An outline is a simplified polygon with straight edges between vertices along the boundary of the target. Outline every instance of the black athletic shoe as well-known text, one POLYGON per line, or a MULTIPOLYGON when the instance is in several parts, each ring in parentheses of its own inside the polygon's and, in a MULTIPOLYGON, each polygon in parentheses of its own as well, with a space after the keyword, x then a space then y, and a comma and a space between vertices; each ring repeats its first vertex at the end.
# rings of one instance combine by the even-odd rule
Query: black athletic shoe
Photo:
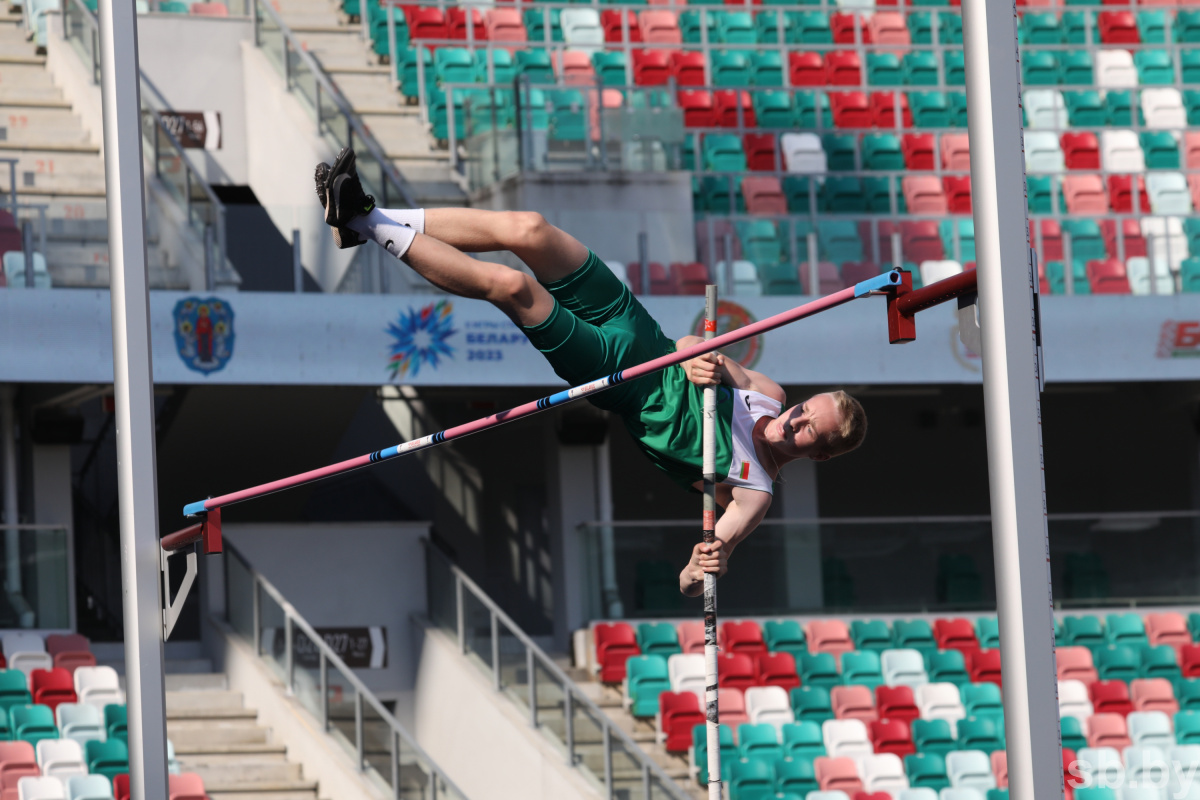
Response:
POLYGON ((330 170, 326 182, 327 203, 326 208, 326 223, 343 227, 354 218, 368 213, 375 208, 375 199, 364 192, 356 170, 356 156, 352 149, 344 148, 339 154, 330 170))
MULTIPOLYGON (((336 246, 340 249, 347 249, 365 244, 366 240, 359 236, 357 232, 348 228, 330 225, 336 246)), ((331 169, 328 164, 322 162, 317 165, 315 172, 315 181, 317 195, 322 207, 328 216, 327 195, 326 187, 331 169)))

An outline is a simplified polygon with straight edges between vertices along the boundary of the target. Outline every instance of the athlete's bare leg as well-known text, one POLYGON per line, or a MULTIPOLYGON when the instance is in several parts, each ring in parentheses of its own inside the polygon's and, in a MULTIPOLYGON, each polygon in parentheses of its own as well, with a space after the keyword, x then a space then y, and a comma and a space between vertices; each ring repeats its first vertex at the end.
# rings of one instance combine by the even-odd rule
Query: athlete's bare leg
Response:
POLYGON ((547 222, 541 214, 534 212, 503 212, 462 208, 436 208, 425 210, 424 233, 465 252, 489 252, 503 250, 511 251, 526 264, 542 282, 550 282, 564 278, 584 264, 588 255, 588 248, 570 235, 547 222))

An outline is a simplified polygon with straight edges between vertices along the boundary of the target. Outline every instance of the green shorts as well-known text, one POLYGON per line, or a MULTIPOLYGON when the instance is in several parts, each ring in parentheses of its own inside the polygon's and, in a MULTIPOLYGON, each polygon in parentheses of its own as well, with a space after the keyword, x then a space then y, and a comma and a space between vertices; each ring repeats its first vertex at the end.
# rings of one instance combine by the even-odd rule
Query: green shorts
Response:
MULTIPOLYGON (((573 387, 637 365, 675 350, 675 343, 664 335, 660 327, 631 292, 594 253, 590 252, 582 266, 564 279, 543 284, 556 301, 550 316, 538 325, 522 328, 532 344, 544 355, 559 377, 573 387)), ((610 388, 592 398, 593 405, 619 413, 638 412, 641 408, 645 384, 653 379, 646 378, 610 388)))

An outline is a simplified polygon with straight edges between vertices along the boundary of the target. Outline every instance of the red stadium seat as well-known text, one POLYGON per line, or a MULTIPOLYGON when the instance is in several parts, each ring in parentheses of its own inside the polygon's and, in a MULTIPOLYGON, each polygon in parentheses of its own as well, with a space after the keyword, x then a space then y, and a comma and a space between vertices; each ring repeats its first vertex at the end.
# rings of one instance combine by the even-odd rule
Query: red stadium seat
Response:
MULTIPOLYGON (((904 260, 918 263, 929 260, 941 260, 945 258, 944 248, 937 222, 933 221, 909 221, 900 223, 900 228, 904 260)), ((911 204, 909 210, 914 213, 911 204)))
MULTIPOLYGON (((1042 261, 1063 260, 1063 251, 1061 225, 1057 220, 1041 220, 1042 249, 1042 261)), ((1037 246, 1036 221, 1030 219, 1030 240, 1032 245, 1037 246)))
POLYGON ((617 622, 612 624, 598 623, 593 630, 596 650, 596 660, 600 667, 600 680, 605 683, 618 683, 624 680, 626 675, 625 662, 629 657, 640 654, 633 628, 625 623, 617 622))
POLYGON ((902 14, 895 12, 887 12, 877 11, 867 20, 866 31, 868 40, 876 45, 895 45, 895 52, 902 53, 906 52, 911 42, 911 34, 902 14))
POLYGON ((837 128, 866 128, 871 127, 871 110, 866 93, 853 91, 851 92, 832 92, 828 94, 831 106, 834 124, 837 128))
POLYGON ((1108 44, 1140 44, 1140 38, 1136 19, 1130 11, 1110 11, 1099 13, 1098 18, 1101 42, 1108 44))
POLYGON ((632 52, 633 73, 634 83, 639 86, 665 85, 670 77, 670 61, 669 52, 662 50, 636 50, 632 52))
POLYGON ((851 685, 847 686, 835 686, 830 689, 830 699, 836 719, 857 719, 867 723, 877 720, 878 714, 874 702, 874 698, 870 688, 862 685, 851 685))
POLYGON ((1130 685, 1133 706, 1136 711, 1162 711, 1172 718, 1180 709, 1171 682, 1165 678, 1143 678, 1132 681, 1130 685))
POLYGON ((589 54, 585 51, 573 50, 566 50, 554 53, 555 71, 562 76, 565 83, 571 85, 595 86, 595 74, 594 67, 589 54))
POLYGON ((923 133, 925 134, 903 134, 901 141, 901 148, 906 168, 910 170, 934 170, 934 134, 923 133))
POLYGON ((738 127, 738 103, 740 97, 741 113, 741 125, 747 128, 752 128, 757 126, 756 116, 753 108, 751 94, 747 91, 737 91, 729 89, 721 89, 714 91, 717 125, 723 127, 738 127))
MULTIPOLYGON (((909 213, 935 215, 948 213, 948 204, 941 180, 934 176, 925 176, 911 175, 902 178, 902 189, 909 213)), ((904 254, 909 255, 907 245, 904 254)), ((926 259, 907 259, 911 260, 928 260, 926 259)))
POLYGON ((131 793, 129 773, 122 773, 114 776, 112 780, 115 800, 129 800, 131 793))
POLYGON ((36 669, 32 671, 30 683, 34 703, 47 706, 53 710, 61 703, 75 703, 77 700, 72 673, 61 667, 49 670, 36 669))
POLYGON ((718 686, 723 687, 729 687, 744 690, 758 685, 758 677, 754 659, 750 654, 735 652, 721 652, 718 656, 718 686))
POLYGON ((467 40, 468 18, 473 29, 472 34, 475 41, 486 41, 488 37, 488 30, 482 14, 478 9, 461 6, 449 6, 446 12, 446 19, 449 38, 454 39, 467 40))
MULTIPOLYGON (((785 215, 788 213, 786 198, 783 193, 780 178, 773 176, 745 177, 742 182, 742 192, 745 202, 747 213, 754 214, 785 215)), ((747 139, 753 136, 748 134, 747 139)))
POLYGON ((636 12, 628 9, 623 12, 619 10, 606 9, 601 12, 601 23, 604 33, 606 43, 622 43, 622 14, 624 14, 628 27, 629 41, 635 43, 643 42, 642 32, 636 12))
POLYGON ((767 649, 761 630, 757 622, 750 621, 742 622, 726 622, 720 625, 718 640, 720 649, 725 652, 753 655, 765 654, 767 649))
POLYGON ((1189 192, 1192 200, 1193 208, 1200 208, 1200 183, 1199 176, 1195 174, 1189 174, 1187 177, 1187 183, 1189 188, 1189 192))
MULTIPOLYGON (((1147 256, 1147 245, 1142 233, 1137 219, 1120 219, 1124 250, 1124 258, 1147 256)), ((1117 221, 1111 220, 1101 220, 1097 222, 1101 229, 1109 256, 1115 258, 1120 258, 1117 242, 1117 221)), ((1184 634, 1187 635, 1186 624, 1184 634)))
POLYGON ((1080 132, 1078 133, 1064 133, 1061 138, 1061 145, 1065 159, 1066 168, 1070 170, 1097 170, 1101 169, 1098 137, 1092 132, 1080 132))
POLYGON ((898 719, 882 719, 868 723, 868 733, 876 754, 891 753, 903 758, 916 752, 915 744, 912 739, 908 722, 898 719))
POLYGON ((889 792, 885 791, 873 792, 860 791, 853 794, 853 800, 894 800, 893 795, 889 792))
POLYGON ((649 9, 641 12, 638 16, 641 38, 645 43, 662 44, 682 44, 682 36, 675 13, 668 10, 649 9))
POLYGON ((758 676, 758 685, 765 686, 778 686, 788 691, 799 686, 800 682, 797 666, 793 655, 785 652, 760 654, 757 658, 758 676))
POLYGON ((1183 135, 1183 148, 1184 166, 1188 169, 1200 169, 1200 131, 1191 130, 1193 131, 1185 131, 1183 135))
POLYGON ((720 691, 718 697, 719 716, 722 725, 729 725, 735 732, 738 725, 750 722, 747 712, 743 690, 732 688, 725 688, 720 691))
POLYGON ((677 92, 677 101, 683 112, 684 126, 691 128, 706 128, 715 127, 716 121, 715 103, 712 92, 706 90, 684 89, 677 92))
POLYGON ((825 86, 825 72, 821 53, 810 51, 804 52, 792 52, 788 54, 789 74, 790 86, 825 86))
POLYGON ((909 723, 920 716, 911 687, 901 685, 892 687, 884 686, 879 686, 875 689, 877 713, 881 719, 890 720, 901 720, 909 723))
POLYGON ((1008 788, 1008 778, 1007 755, 1005 750, 996 750, 991 753, 991 764, 998 788, 1008 788))
POLYGON ((825 59, 825 84, 839 86, 862 86, 862 69, 861 60, 857 52, 849 50, 827 52, 825 59))
POLYGON ((1183 677, 1189 678, 1200 677, 1200 644, 1188 644, 1181 646, 1179 654, 1179 659, 1183 677))
MULTIPOLYGON (((1110 175, 1107 180, 1110 206, 1114 213, 1131 213, 1132 205, 1132 182, 1129 175, 1110 175)), ((1151 213, 1149 197, 1145 188, 1144 176, 1137 176, 1137 188, 1139 196, 1139 205, 1143 213, 1147 214, 1151 213)))
POLYGON ((860 32, 860 43, 865 44, 870 43, 868 29, 865 21, 854 12, 841 12, 829 14, 830 27, 836 44, 856 44, 855 32, 856 24, 860 32))
POLYGON ((203 782, 200 776, 194 772, 168 775, 169 783, 168 789, 169 795, 168 800, 210 800, 206 794, 203 782))
POLYGON ((1123 717, 1132 712, 1134 708, 1130 698, 1129 689, 1126 683, 1120 680, 1110 680, 1106 681, 1096 681, 1088 685, 1088 694, 1093 706, 1095 713, 1119 714, 1123 717))
POLYGON ((1089 745, 1094 748, 1101 747, 1111 747, 1119 751, 1133 744, 1128 734, 1125 717, 1118 714, 1102 713, 1096 713, 1089 718, 1087 728, 1087 736, 1089 745))
POLYGON ((677 295, 704 295, 707 285, 711 282, 709 276, 707 267, 703 263, 695 262, 686 263, 676 262, 669 265, 670 278, 677 295))
POLYGON ((862 783, 858 773, 855 759, 848 757, 819 757, 814 760, 815 775, 822 791, 841 791, 851 795, 863 789, 862 783))
POLYGON ((804 294, 823 296, 839 291, 844 287, 842 278, 836 263, 829 261, 818 261, 818 287, 815 293, 811 287, 811 268, 808 262, 801 262, 798 266, 798 275, 804 294))
POLYGON ((675 51, 670 54, 669 63, 670 74, 679 86, 705 86, 705 70, 704 53, 697 51, 675 51))
POLYGON ((970 172, 970 154, 969 137, 964 134, 942 134, 939 145, 942 165, 943 169, 954 171, 970 172))
MULTIPOLYGON (((686 654, 703 654, 705 650, 705 633, 703 621, 686 621, 678 623, 677 632, 682 652, 686 654)), ((640 285, 635 282, 635 286, 640 285)))
POLYGON ((980 649, 974 626, 969 620, 960 618, 952 619, 935 619, 933 626, 933 634, 940 650, 953 649, 963 651, 976 651, 980 649))
POLYGON ((659 721, 661 733, 667 752, 686 752, 692 742, 692 733, 694 726, 705 724, 706 720, 698 695, 692 691, 679 692, 664 692, 659 695, 659 721))
MULTIPOLYGON (((448 38, 446 18, 442 11, 436 7, 430 6, 410 6, 405 8, 405 12, 409 30, 410 39, 444 39, 448 38)), ((501 20, 508 18, 511 26, 511 19, 516 19, 522 37, 520 41, 524 41, 524 27, 515 11, 508 9, 489 12, 489 22, 492 13, 498 13, 501 20), (512 12, 506 18, 504 12, 512 12)), ((496 39, 497 37, 489 25, 489 39, 496 39)))
MULTIPOLYGON (((775 171, 782 168, 782 164, 776 165, 776 136, 771 133, 759 133, 757 134, 744 134, 743 139, 743 148, 746 153, 748 169, 758 171, 775 171)), ((786 209, 778 213, 786 214, 786 209)), ((784 197, 780 192, 780 198, 784 197)))
POLYGON ((901 92, 872 92, 870 96, 870 103, 872 124, 876 127, 883 128, 895 128, 897 124, 895 113, 895 106, 898 97, 900 105, 902 118, 901 123, 902 127, 909 128, 913 127, 913 119, 906 94, 901 92))
POLYGON ((1105 259, 1089 261, 1086 268, 1088 280, 1093 294, 1130 294, 1131 290, 1124 262, 1114 259, 1105 259))
POLYGON ((942 180, 944 193, 946 197, 948 211, 953 214, 970 214, 972 210, 971 179, 969 175, 965 176, 944 176, 942 180))
POLYGON ((77 634, 53 634, 46 637, 46 651, 54 658, 54 667, 65 669, 72 674, 78 666, 96 666, 95 657, 90 651, 90 643, 87 637, 77 634))
POLYGON ((190 13, 197 16, 222 17, 229 17, 228 9, 223 3, 211 2, 200 2, 191 4, 190 13))
POLYGON ((1057 676, 1059 680, 1079 680, 1086 685, 1098 681, 1098 674, 1095 667, 1091 650, 1085 647, 1077 646, 1056 648, 1057 676))
POLYGON ((0 790, 16 789, 20 777, 40 777, 40 771, 36 761, 33 745, 25 741, 16 742, 0 742, 0 790))
MULTIPOLYGON (((649 266, 650 286, 650 295, 662 295, 667 296, 673 294, 673 286, 667 268, 659 262, 650 262, 649 266)), ((627 276, 633 286, 638 287, 637 293, 640 293, 642 271, 640 262, 631 262, 626 265, 627 276)), ((701 625, 701 652, 703 652, 703 629, 701 625)))
POLYGON ((1109 212, 1108 199, 1103 180, 1099 175, 1092 175, 1068 175, 1063 178, 1062 189, 1068 212, 1073 215, 1084 215, 1105 214, 1109 212))
POLYGON ((1001 671, 1001 659, 1000 650, 980 650, 965 654, 968 669, 973 683, 991 682, 1002 686, 1001 671))
POLYGON ((830 653, 840 657, 841 653, 855 650, 855 646, 848 627, 844 621, 837 619, 826 619, 822 620, 810 620, 805 626, 806 639, 811 653, 830 653))

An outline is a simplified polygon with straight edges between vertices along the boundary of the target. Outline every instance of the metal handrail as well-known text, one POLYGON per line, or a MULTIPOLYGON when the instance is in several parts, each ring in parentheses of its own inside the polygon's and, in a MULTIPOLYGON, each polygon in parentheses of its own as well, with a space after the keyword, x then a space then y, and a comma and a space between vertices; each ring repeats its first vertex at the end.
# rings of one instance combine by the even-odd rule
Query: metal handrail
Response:
MULTIPOLYGON (((978 523, 991 522, 991 515, 981 514, 977 515, 935 515, 860 517, 807 517, 768 519, 761 522, 760 527, 795 525, 847 525, 908 523, 914 524, 961 523, 978 523)), ((1168 519, 1191 518, 1200 518, 1200 510, 1148 510, 1146 511, 1078 513, 1049 513, 1046 518, 1050 521, 1080 521, 1100 519, 1133 521, 1154 518, 1168 519)), ((597 521, 583 522, 578 525, 578 529, 610 527, 614 528, 663 527, 696 528, 696 521, 682 519, 646 520, 597 521)))
MULTIPOLYGON (((362 726, 364 705, 370 706, 391 729, 393 734, 392 741, 393 781, 399 769, 399 751, 393 741, 397 735, 418 756, 426 762, 434 777, 442 780, 446 786, 464 800, 468 797, 436 764, 395 717, 352 671, 309 622, 305 620, 275 586, 252 566, 236 547, 226 541, 224 545, 229 554, 235 556, 251 577, 254 619, 254 648, 256 656, 262 657, 262 615, 259 589, 263 590, 283 611, 285 622, 285 682, 289 693, 295 693, 294 628, 303 633, 317 650, 319 657, 322 732, 328 732, 330 727, 328 669, 331 665, 355 691, 357 767, 361 770, 365 769, 365 738, 362 734, 362 726)), ((227 580, 225 589, 228 596, 229 585, 227 580)))
POLYGON ((469 577, 441 551, 423 537, 427 558, 439 558, 453 573, 457 620, 457 636, 460 652, 465 656, 468 651, 465 629, 464 589, 489 611, 492 646, 492 671, 496 689, 502 689, 498 660, 499 650, 499 625, 503 625, 524 647, 526 657, 531 725, 537 726, 538 709, 536 699, 535 662, 555 679, 563 694, 568 766, 578 767, 575 751, 571 706, 577 704, 590 713, 602 728, 605 770, 604 781, 605 796, 611 800, 616 797, 612 771, 613 742, 619 742, 629 755, 641 763, 644 797, 650 797, 649 784, 652 775, 670 795, 678 800, 686 800, 691 796, 649 758, 638 744, 615 724, 527 634, 469 577))
MULTIPOLYGON (((254 42, 256 47, 262 47, 259 29, 261 15, 269 18, 284 38, 288 51, 297 55, 309 70, 320 88, 334 103, 357 139, 381 165, 385 186, 381 187, 383 195, 380 200, 390 206, 396 206, 399 202, 410 208, 418 207, 410 185, 387 156, 383 148, 363 123, 349 102, 325 72, 323 68, 284 22, 279 12, 264 0, 253 0, 254 18, 254 42), (395 198, 390 192, 393 187, 395 191, 395 198), (387 186, 389 180, 394 187, 387 186)), ((292 81, 289 71, 287 53, 285 53, 283 69, 288 91, 292 91, 292 81)), ((318 107, 317 115, 320 128, 320 111, 318 107)), ((352 142, 338 143, 348 147, 352 142)))

